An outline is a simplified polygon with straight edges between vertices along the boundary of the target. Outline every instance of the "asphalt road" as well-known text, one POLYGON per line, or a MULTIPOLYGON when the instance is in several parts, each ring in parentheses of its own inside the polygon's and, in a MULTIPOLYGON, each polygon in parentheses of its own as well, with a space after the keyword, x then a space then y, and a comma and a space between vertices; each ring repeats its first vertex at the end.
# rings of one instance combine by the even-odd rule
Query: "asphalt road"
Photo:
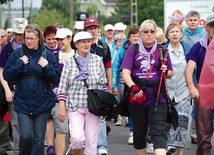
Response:
MULTIPOLYGON (((108 136, 107 138, 109 147, 108 154, 111 155, 135 155, 133 146, 132 145, 128 145, 127 141, 128 139, 129 131, 128 127, 122 126, 115 126, 115 124, 116 123, 112 122, 107 123, 111 126, 111 131, 108 136)), ((196 146, 195 144, 191 144, 190 139, 189 137, 188 142, 189 150, 185 150, 185 155, 195 155, 196 150, 196 146)), ((9 155, 13 155, 12 151, 8 151, 9 155)), ((214 138, 212 138, 212 142, 214 145, 214 138)), ((213 149, 211 154, 214 154, 214 150, 213 149)), ((122 120, 125 121, 125 119, 122 120)), ((176 153, 173 154, 176 155, 176 153)))

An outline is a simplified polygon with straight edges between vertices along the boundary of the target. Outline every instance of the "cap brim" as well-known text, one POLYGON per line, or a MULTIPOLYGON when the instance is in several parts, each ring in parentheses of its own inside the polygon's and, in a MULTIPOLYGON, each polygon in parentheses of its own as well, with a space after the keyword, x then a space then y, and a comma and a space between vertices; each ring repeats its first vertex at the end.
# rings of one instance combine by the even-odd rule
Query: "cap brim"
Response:
POLYGON ((208 26, 209 26, 213 24, 214 22, 214 21, 210 21, 210 22, 205 25, 208 26))
POLYGON ((87 24, 86 28, 92 26, 98 26, 99 27, 101 25, 93 23, 88 23, 90 24, 87 24))

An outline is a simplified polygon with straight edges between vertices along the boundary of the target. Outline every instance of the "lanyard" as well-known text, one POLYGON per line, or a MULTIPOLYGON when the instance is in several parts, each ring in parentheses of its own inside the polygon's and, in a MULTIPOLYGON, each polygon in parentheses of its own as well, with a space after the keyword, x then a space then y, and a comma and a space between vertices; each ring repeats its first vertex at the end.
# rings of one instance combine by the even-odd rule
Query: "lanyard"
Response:
POLYGON ((156 49, 153 54, 152 60, 151 60, 149 72, 148 72, 146 80, 148 80, 150 76, 152 70, 155 62, 156 53, 156 49))

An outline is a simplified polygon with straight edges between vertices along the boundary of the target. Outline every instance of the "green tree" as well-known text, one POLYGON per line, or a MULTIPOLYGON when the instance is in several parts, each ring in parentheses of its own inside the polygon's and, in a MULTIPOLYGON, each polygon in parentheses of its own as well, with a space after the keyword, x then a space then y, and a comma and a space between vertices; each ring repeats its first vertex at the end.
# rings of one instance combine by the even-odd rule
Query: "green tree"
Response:
POLYGON ((87 8, 86 12, 88 12, 91 17, 95 17, 96 15, 96 10, 99 10, 97 5, 95 4, 89 4, 87 8))
MULTIPOLYGON (((70 2, 71 0, 55 0, 51 0, 51 3, 50 0, 42 0, 42 4, 41 11, 44 7, 47 8, 49 10, 55 9, 61 14, 64 21, 63 25, 70 27, 70 2)), ((76 1, 78 0, 72 0, 74 5, 73 8, 73 17, 77 17, 75 16, 77 13, 79 7, 80 9, 80 4, 76 1)))
POLYGON ((65 28, 66 27, 69 27, 69 23, 68 25, 66 25, 64 23, 66 23, 66 19, 63 14, 62 14, 55 9, 51 9, 51 10, 44 7, 43 7, 38 14, 34 14, 33 17, 30 21, 30 23, 37 23, 41 29, 42 30, 44 30, 45 27, 49 25, 53 25, 57 22, 61 22, 62 23, 64 24, 65 28))
POLYGON ((9 1, 14 1, 12 0, 0 0, 0 5, 1 5, 8 2, 9 1))
MULTIPOLYGON (((140 25, 144 20, 149 19, 154 19, 159 27, 163 28, 164 26, 164 5, 163 7, 164 1, 162 0, 138 0, 138 6, 137 10, 138 14, 138 25, 140 25)), ((130 17, 131 11, 131 1, 129 0, 117 0, 117 4, 115 7, 115 13, 112 14, 114 18, 118 19, 115 21, 119 21, 118 20, 130 25, 131 19, 131 15, 130 17)))

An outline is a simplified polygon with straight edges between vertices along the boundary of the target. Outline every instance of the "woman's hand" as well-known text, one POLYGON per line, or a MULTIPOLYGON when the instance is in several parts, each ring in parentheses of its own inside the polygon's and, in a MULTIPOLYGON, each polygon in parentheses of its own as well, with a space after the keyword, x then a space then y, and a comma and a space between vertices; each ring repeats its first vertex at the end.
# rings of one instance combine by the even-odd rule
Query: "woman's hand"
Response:
POLYGON ((61 122, 64 122, 66 118, 66 113, 67 115, 66 111, 66 107, 64 106, 59 106, 59 110, 58 117, 61 122))
POLYGON ((189 89, 190 93, 190 97, 194 99, 197 98, 199 98, 199 93, 198 89, 194 86, 189 89))
POLYGON ((168 69, 168 67, 164 64, 162 64, 160 69, 164 72, 166 72, 168 69))
POLYGON ((48 62, 44 57, 40 57, 39 61, 38 62, 38 63, 43 69, 48 63, 48 62))
POLYGON ((10 90, 6 90, 5 93, 6 97, 6 101, 9 103, 12 103, 13 101, 14 95, 12 91, 10 90))
POLYGON ((27 56, 25 55, 20 58, 24 63, 25 65, 29 63, 29 60, 27 56))
POLYGON ((135 97, 139 98, 143 96, 143 92, 140 87, 136 86, 138 85, 135 85, 131 86, 131 88, 132 91, 131 92, 135 97))

